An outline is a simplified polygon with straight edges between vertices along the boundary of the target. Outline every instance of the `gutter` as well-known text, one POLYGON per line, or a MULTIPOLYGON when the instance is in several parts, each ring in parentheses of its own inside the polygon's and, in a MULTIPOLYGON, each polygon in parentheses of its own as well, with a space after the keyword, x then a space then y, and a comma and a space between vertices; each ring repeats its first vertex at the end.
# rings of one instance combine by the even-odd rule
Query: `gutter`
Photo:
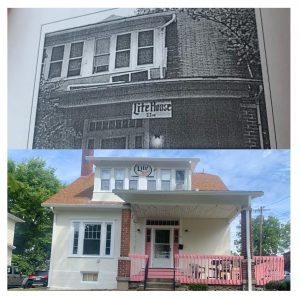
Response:
POLYGON ((259 103, 259 99, 263 91, 263 88, 261 84, 259 87, 259 92, 257 96, 255 101, 257 113, 257 122, 259 131, 260 145, 261 149, 264 149, 263 136, 262 127, 260 111, 259 103))
POLYGON ((165 45, 166 27, 172 23, 176 20, 176 14, 174 13, 173 12, 172 16, 171 20, 170 20, 163 25, 158 28, 162 31, 163 39, 163 45, 161 48, 161 61, 159 69, 160 69, 160 78, 164 78, 163 69, 166 65, 167 63, 167 53, 165 53, 165 49, 166 49, 165 45))

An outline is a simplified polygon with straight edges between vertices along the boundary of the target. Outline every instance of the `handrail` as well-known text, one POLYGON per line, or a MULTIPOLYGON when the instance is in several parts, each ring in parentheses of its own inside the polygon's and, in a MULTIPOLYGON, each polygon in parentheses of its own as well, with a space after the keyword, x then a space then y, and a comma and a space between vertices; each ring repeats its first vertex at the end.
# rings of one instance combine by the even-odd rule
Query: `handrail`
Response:
POLYGON ((144 292, 146 289, 148 276, 149 262, 149 258, 147 258, 146 261, 145 271, 144 280, 144 292))
POLYGON ((173 289, 175 292, 176 284, 176 276, 175 272, 176 268, 175 261, 175 257, 174 255, 173 262, 173 289))

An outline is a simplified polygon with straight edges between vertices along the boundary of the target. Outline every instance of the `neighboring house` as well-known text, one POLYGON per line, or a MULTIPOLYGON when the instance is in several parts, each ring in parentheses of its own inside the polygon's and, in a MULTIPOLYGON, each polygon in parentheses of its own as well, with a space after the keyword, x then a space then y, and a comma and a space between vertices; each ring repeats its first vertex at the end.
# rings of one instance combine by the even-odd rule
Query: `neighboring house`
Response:
POLYGON ((33 148, 100 148, 105 149, 136 148, 270 148, 269 137, 261 70, 258 66, 258 75, 252 79, 245 64, 238 65, 236 56, 226 50, 226 40, 219 31, 220 25, 204 19, 195 20, 183 13, 164 12, 126 17, 113 16, 98 23, 45 34, 43 61, 41 68, 41 79, 35 119, 35 128, 33 140, 33 148))
POLYGON ((128 283, 144 281, 146 267, 150 276, 174 278, 181 283, 203 282, 204 283, 242 286, 243 281, 252 283, 252 275, 248 277, 247 264, 251 267, 251 228, 248 224, 250 216, 251 200, 263 195, 262 191, 232 191, 227 188, 219 177, 211 174, 193 172, 199 160, 194 158, 106 158, 89 156, 83 163, 82 176, 45 202, 43 206, 52 208, 54 216, 49 284, 50 289, 128 289, 128 283), (230 252, 230 222, 241 213, 242 239, 242 256, 232 256, 230 252), (92 174, 93 163, 96 169, 92 174))
POLYGON ((13 245, 14 239, 15 227, 16 223, 23 223, 25 222, 21 219, 9 213, 8 214, 7 239, 8 246, 8 250, 7 265, 10 266, 11 264, 13 249, 15 249, 15 246, 13 245))

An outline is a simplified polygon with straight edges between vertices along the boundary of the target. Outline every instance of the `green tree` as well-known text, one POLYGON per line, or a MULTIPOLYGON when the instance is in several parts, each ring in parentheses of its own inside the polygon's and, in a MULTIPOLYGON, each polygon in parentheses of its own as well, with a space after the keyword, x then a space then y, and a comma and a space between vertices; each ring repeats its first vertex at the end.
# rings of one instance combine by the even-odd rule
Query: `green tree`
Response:
POLYGON ((34 158, 28 161, 19 163, 18 164, 11 160, 8 161, 8 211, 13 214, 23 219, 26 222, 16 226, 14 243, 16 247, 13 257, 13 263, 17 264, 22 268, 23 272, 28 274, 37 268, 46 269, 46 260, 49 260, 50 256, 53 216, 51 211, 41 206, 41 203, 61 189, 63 185, 60 182, 55 176, 55 169, 46 166, 46 162, 38 158, 34 158))
MULTIPOLYGON (((263 220, 262 231, 262 255, 267 256, 281 254, 290 248, 290 222, 286 223, 282 223, 279 219, 271 216, 269 216, 263 220)), ((258 217, 252 220, 252 235, 253 255, 259 255, 260 239, 260 220, 258 217)), ((241 253, 241 231, 237 231, 237 238, 234 242, 238 252, 241 253)))

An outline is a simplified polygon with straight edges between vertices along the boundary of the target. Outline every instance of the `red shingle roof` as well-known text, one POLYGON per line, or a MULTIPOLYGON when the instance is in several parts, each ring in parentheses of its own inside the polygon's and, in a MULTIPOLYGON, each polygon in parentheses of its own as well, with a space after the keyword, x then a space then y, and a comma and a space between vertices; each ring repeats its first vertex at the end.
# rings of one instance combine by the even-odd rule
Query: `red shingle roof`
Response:
POLYGON ((214 175, 205 173, 193 173, 192 176, 192 190, 207 191, 228 191, 228 189, 219 176, 214 175))
MULTIPOLYGON (((101 204, 101 202, 93 202, 91 201, 93 194, 94 178, 94 174, 87 176, 82 176, 66 187, 51 197, 46 201, 42 204, 48 205, 57 204, 101 204)), ((204 173, 192 173, 192 190, 207 191, 227 191, 228 189, 226 186, 218 176, 204 173)))

